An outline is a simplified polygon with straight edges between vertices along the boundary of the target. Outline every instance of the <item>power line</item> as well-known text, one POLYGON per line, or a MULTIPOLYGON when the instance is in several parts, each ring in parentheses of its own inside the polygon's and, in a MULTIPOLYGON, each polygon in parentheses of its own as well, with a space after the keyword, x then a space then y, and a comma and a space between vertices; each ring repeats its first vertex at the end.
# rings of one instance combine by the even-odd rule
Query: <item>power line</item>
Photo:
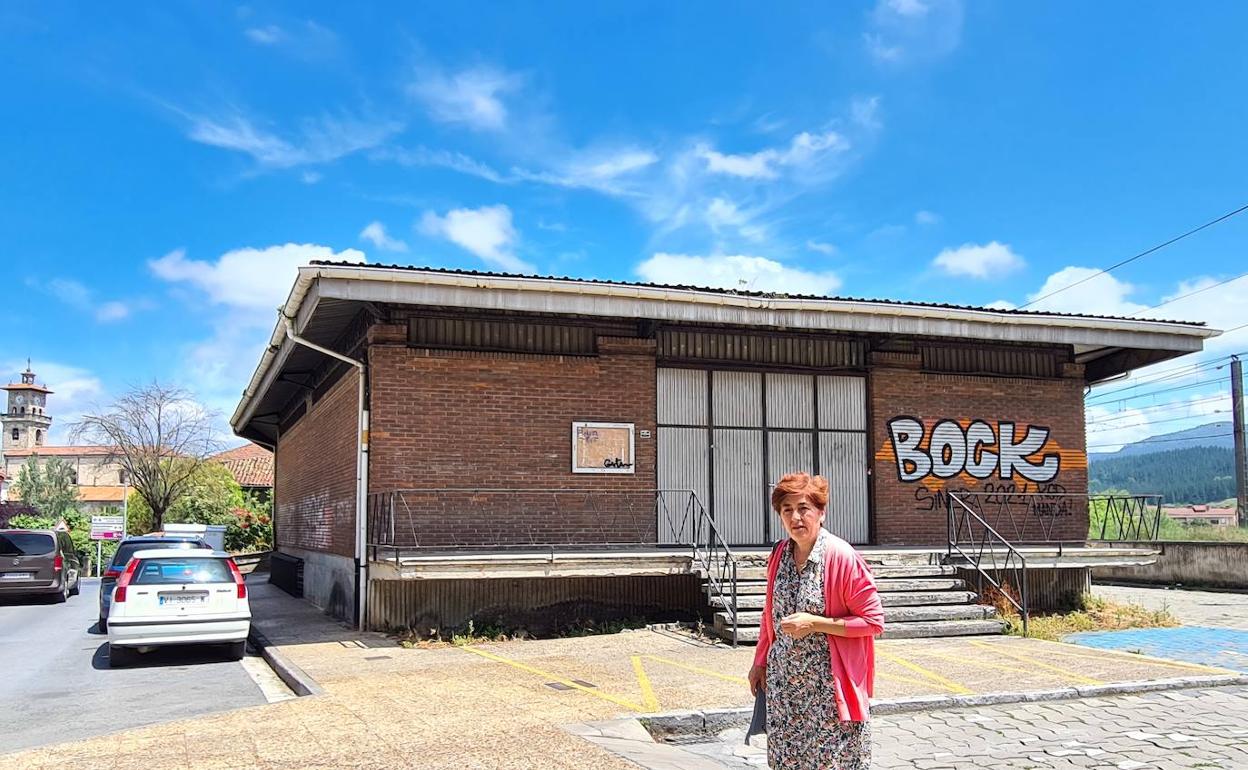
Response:
POLYGON ((1230 359, 1230 354, 1220 357, 1199 362, 1193 362, 1184 366, 1150 373, 1146 375, 1151 379, 1144 380, 1116 389, 1095 394, 1094 398, 1100 398, 1169 380, 1178 379, 1194 374, 1200 371, 1212 367, 1216 369, 1218 364, 1223 364, 1230 359))
POLYGON ((1193 437, 1162 439, 1145 439, 1133 442, 1124 442, 1096 445, 1087 445, 1087 449, 1121 446, 1128 444, 1163 443, 1178 441, 1199 441, 1207 439, 1218 438, 1234 435, 1229 432, 1193 437))
MULTIPOLYGON (((1163 393, 1193 388, 1206 386, 1229 381, 1231 377, 1227 376, 1211 380, 1202 380, 1197 382, 1174 386, 1153 391, 1118 397, 1112 397, 1101 400, 1093 400, 1085 401, 1085 406, 1131 400, 1153 396, 1163 393)), ((1113 394, 1105 394, 1108 396, 1113 396, 1113 394)))
POLYGON ((1141 313, 1150 311, 1212 289, 1243 278, 1248 276, 1248 273, 1244 273, 1193 291, 1178 296, 1150 307, 1135 311, 1129 315, 1133 316, 1141 313))
POLYGON ((1198 398, 1191 401, 1177 401, 1169 402, 1150 407, 1127 407, 1109 412, 1105 414, 1122 414, 1122 417, 1104 417, 1095 419, 1085 424, 1098 424, 1136 417, 1138 413, 1145 412, 1151 413, 1162 412, 1172 412, 1176 409, 1190 409, 1201 404, 1217 401, 1226 401, 1227 398, 1232 398, 1230 393, 1222 393, 1217 396, 1212 396, 1208 398, 1198 398))
POLYGON ((1187 408, 1215 401, 1222 401, 1229 398, 1229 394, 1225 393, 1215 396, 1187 401, 1171 402, 1153 406, 1138 407, 1129 407, 1105 413, 1109 415, 1121 414, 1121 417, 1103 417, 1087 422, 1088 425, 1133 418, 1142 412, 1157 413, 1183 408, 1187 408))
POLYGON ((1210 227, 1248 210, 1248 204, 1234 210, 1171 239, 1112 265, 1080 280, 1055 290, 1021 305, 1019 309, 1025 308, 1054 295, 1079 285, 1101 275, 1106 274, 1122 266, 1137 260, 1210 227))
MULTIPOLYGON (((1153 425, 1162 424, 1180 421, 1197 419, 1215 414, 1222 414, 1227 413, 1223 410, 1215 410, 1214 412, 1198 415, 1192 415, 1156 420, 1151 420, 1139 423, 1134 423, 1123 425, 1104 426, 1096 429, 1086 431, 1089 433, 1100 433, 1126 429, 1137 427, 1147 427, 1153 425)), ((1086 425, 1098 425, 1095 421, 1086 425)))

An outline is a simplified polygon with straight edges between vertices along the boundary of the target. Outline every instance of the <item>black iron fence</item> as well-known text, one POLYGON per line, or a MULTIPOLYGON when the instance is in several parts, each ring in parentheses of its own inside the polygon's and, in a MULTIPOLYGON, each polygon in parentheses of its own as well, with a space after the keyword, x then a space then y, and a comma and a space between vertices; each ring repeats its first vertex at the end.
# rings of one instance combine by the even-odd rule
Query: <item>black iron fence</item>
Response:
POLYGON ((368 542, 370 559, 402 561, 403 557, 444 553, 562 551, 603 549, 690 550, 694 568, 704 574, 712 596, 719 597, 732 620, 734 645, 738 628, 736 557, 698 496, 691 490, 618 491, 614 490, 444 488, 436 489, 410 489, 370 493, 368 501, 368 542))
POLYGON ((1015 544, 1057 545, 1060 549, 1069 544, 1085 545, 1088 540, 1122 541, 1155 540, 1159 534, 1162 515, 1162 495, 1056 493, 1052 492, 982 492, 960 491, 949 493, 949 504, 954 505, 954 499, 970 508, 1004 538, 1015 544))
POLYGON ((1026 558, 1018 548, 995 529, 956 493, 948 495, 947 519, 948 539, 947 562, 975 571, 978 582, 977 592, 981 600, 1006 601, 1017 610, 1022 621, 1025 637, 1029 632, 1028 580, 1026 558), (993 587, 992 597, 985 593, 985 585, 993 587))

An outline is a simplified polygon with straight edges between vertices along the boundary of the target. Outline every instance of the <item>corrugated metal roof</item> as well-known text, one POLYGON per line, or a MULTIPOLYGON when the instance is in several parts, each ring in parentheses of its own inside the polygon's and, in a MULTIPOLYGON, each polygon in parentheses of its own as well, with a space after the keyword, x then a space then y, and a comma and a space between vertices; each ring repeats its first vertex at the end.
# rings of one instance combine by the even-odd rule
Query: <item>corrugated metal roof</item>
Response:
POLYGON ((324 260, 312 260, 309 264, 317 266, 400 270, 480 277, 548 280, 605 285, 666 289, 758 298, 812 300, 828 300, 902 306, 1003 313, 1030 316, 1043 316, 1128 321, 1152 321, 1201 327, 1207 326, 1204 322, 1187 321, 1146 318, 993 308, 981 306, 871 298, 799 294, 777 292, 747 291, 690 285, 637 282, 563 276, 507 273, 394 264, 369 264, 324 260))

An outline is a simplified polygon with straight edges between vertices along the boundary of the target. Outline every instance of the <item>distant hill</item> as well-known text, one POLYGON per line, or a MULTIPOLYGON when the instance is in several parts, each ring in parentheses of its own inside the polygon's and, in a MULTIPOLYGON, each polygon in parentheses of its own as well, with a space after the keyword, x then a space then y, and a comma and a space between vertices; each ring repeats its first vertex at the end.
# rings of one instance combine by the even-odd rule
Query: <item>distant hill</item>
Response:
POLYGON ((1118 451, 1110 453, 1088 453, 1089 461, 1094 463, 1108 459, 1150 454, 1194 447, 1216 447, 1233 449, 1233 424, 1230 420, 1210 423, 1181 431, 1153 436, 1138 442, 1126 445, 1118 451))
POLYGON ((1218 502, 1235 495, 1234 454, 1232 447, 1190 446, 1186 448, 1122 455, 1090 456, 1089 471, 1089 490, 1094 493, 1110 490, 1120 490, 1139 494, 1154 493, 1163 495, 1166 504, 1197 504, 1218 502))

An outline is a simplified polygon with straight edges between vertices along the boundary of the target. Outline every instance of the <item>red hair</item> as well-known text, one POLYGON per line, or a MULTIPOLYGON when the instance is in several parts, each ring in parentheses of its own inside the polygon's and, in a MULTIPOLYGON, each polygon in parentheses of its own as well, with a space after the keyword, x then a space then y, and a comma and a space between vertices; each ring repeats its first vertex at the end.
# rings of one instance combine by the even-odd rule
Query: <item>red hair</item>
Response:
POLYGON ((813 476, 803 472, 785 474, 776 485, 771 495, 771 503, 774 510, 779 511, 783 499, 791 495, 803 495, 813 505, 820 510, 825 510, 828 499, 828 480, 820 475, 813 476))

